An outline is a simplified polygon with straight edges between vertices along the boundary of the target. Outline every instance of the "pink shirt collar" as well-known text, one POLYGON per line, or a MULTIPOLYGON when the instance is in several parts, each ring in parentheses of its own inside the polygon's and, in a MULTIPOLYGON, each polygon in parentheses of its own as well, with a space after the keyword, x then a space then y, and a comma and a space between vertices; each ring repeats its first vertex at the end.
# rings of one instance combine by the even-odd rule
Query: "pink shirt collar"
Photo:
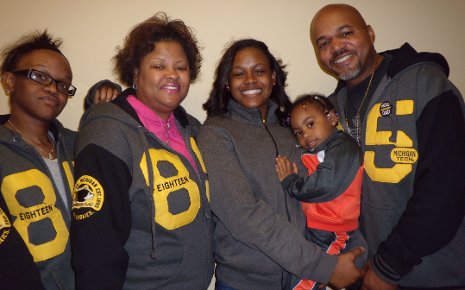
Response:
POLYGON ((128 103, 133 107, 142 123, 145 128, 152 133, 167 146, 186 157, 197 172, 197 168, 194 160, 190 154, 179 130, 176 125, 175 118, 173 113, 170 114, 167 120, 164 120, 160 117, 151 109, 131 94, 127 99, 128 103))

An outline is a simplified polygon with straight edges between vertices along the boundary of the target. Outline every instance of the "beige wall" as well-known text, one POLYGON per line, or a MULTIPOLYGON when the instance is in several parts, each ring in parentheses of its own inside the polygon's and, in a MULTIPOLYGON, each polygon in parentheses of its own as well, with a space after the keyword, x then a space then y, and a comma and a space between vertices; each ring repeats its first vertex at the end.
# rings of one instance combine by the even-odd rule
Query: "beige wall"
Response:
MULTIPOLYGON (((272 0, 268 1, 248 0, 223 1, 205 0, 188 1, 178 0, 163 1, 149 0, 84 0, 76 1, 66 0, 54 1, 0 0, 0 46, 10 43, 26 32, 47 28, 53 35, 61 37, 64 41, 62 49, 70 61, 74 72, 74 84, 78 89, 76 96, 72 98, 59 118, 67 127, 75 129, 82 112, 82 100, 88 88, 96 81, 105 78, 113 79, 111 58, 115 52, 114 48, 122 43, 123 38, 132 26, 159 11, 164 11, 173 17, 182 19, 196 30, 204 58, 201 78, 192 88, 183 105, 203 122, 205 115, 200 105, 206 100, 211 85, 214 69, 226 42, 245 37, 254 37, 266 42, 275 55, 282 58, 288 65, 288 93, 293 97, 308 91, 329 94, 335 86, 335 80, 321 72, 317 64, 308 36, 309 23, 314 13, 329 1, 301 0, 272 0)), ((465 39, 463 31, 465 27, 465 0, 448 0, 406 1, 402 0, 380 1, 355 0, 346 2, 357 7, 373 27, 377 35, 376 47, 379 51, 397 47, 407 40, 418 50, 440 52, 448 59, 451 70, 451 79, 461 91, 465 94, 465 39)), ((0 94, 0 113, 8 113, 7 100, 2 90, 0 94)))

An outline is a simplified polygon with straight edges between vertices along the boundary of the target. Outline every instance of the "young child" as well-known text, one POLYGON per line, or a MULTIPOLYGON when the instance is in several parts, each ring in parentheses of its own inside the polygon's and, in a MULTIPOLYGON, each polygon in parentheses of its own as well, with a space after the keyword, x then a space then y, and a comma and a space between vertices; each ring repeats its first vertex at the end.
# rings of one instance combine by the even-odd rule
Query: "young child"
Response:
MULTIPOLYGON (((360 211, 360 199, 363 169, 363 157, 360 149, 355 140, 345 133, 337 129, 338 118, 335 109, 326 97, 315 95, 303 95, 296 100, 292 107, 290 115, 290 126, 298 142, 304 151, 301 157, 302 163, 308 170, 308 177, 299 177, 296 163, 292 163, 285 157, 279 156, 276 161, 276 171, 284 189, 290 196, 302 201, 302 207, 307 220, 307 239, 318 245, 327 253, 336 255, 347 251, 356 246, 366 247, 366 243, 358 230, 358 219, 360 211)), ((293 289, 318 289, 318 282, 307 280, 300 280, 296 276, 292 284, 293 289)))

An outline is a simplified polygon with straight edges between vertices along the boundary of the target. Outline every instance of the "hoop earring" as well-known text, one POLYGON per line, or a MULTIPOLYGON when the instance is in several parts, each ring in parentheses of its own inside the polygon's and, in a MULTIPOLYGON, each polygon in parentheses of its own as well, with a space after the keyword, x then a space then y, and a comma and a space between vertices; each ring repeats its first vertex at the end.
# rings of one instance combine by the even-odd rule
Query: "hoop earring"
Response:
POLYGON ((137 89, 136 83, 133 83, 132 87, 134 90, 138 90, 137 89))

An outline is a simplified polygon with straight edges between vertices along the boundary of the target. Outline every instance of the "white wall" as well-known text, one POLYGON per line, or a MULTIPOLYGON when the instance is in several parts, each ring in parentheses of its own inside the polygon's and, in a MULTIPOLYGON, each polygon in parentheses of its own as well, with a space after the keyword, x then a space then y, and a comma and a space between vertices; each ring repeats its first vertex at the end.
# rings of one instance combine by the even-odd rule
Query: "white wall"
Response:
MULTIPOLYGON (((189 1, 177 0, 123 0, 59 0, 28 1, 24 0, 0 0, 0 48, 13 41, 23 34, 37 29, 42 30, 47 28, 50 33, 65 40, 62 49, 71 63, 74 74, 73 84, 78 88, 76 96, 72 98, 59 118, 68 128, 76 129, 82 110, 82 100, 88 88, 98 80, 105 78, 113 79, 111 58, 114 54, 116 46, 122 44, 123 38, 132 26, 159 11, 165 11, 172 17, 182 19, 196 30, 204 59, 201 77, 191 88, 189 95, 183 104, 189 112, 203 121, 206 116, 200 105, 206 100, 211 86, 214 70, 226 42, 245 37, 254 37, 266 42, 273 53, 288 64, 288 92, 291 97, 307 92, 317 92, 328 94, 333 91, 336 81, 325 74, 318 67, 308 35, 310 21, 315 12, 330 1, 287 0, 283 1, 236 0, 232 1, 204 0, 189 1)), ((407 40, 418 50, 440 52, 448 59, 451 70, 451 79, 461 91, 465 94, 465 38, 463 32, 465 25, 465 0, 400 0, 382 1, 354 0, 346 2, 357 7, 373 27, 377 35, 376 48, 380 51, 397 47, 407 40)), ((2 90, 0 94, 0 114, 8 113, 7 99, 2 90)))
MULTIPOLYGON (((77 95, 72 98, 59 118, 68 128, 76 129, 82 110, 82 100, 88 88, 98 80, 106 78, 113 80, 111 57, 115 54, 114 48, 122 43, 123 38, 133 25, 162 10, 173 17, 182 19, 196 30, 204 58, 201 79, 192 86, 188 97, 183 104, 191 113, 202 121, 206 117, 201 105, 206 99, 211 86, 214 70, 226 42, 245 37, 254 37, 266 42, 275 55, 282 58, 288 65, 288 92, 292 97, 307 92, 317 92, 328 94, 334 89, 336 81, 322 72, 318 67, 308 36, 309 24, 315 12, 330 1, 304 0, 270 1, 248 0, 222 1, 216 0, 197 0, 193 1, 173 0, 123 0, 45 0, 39 1, 17 0, 0 0, 0 48, 13 41, 23 34, 37 29, 42 30, 46 28, 54 35, 64 39, 62 50, 71 63, 74 74, 74 85, 78 87, 77 95)), ((368 23, 372 25, 377 35, 376 46, 379 51, 400 46, 403 42, 408 41, 418 50, 440 52, 448 59, 451 71, 451 79, 461 91, 465 94, 465 38, 463 32, 465 28, 465 0, 397 0, 385 1, 353 0, 345 2, 358 8, 368 23)), ((0 94, 0 115, 8 112, 7 99, 2 90, 0 94)))

